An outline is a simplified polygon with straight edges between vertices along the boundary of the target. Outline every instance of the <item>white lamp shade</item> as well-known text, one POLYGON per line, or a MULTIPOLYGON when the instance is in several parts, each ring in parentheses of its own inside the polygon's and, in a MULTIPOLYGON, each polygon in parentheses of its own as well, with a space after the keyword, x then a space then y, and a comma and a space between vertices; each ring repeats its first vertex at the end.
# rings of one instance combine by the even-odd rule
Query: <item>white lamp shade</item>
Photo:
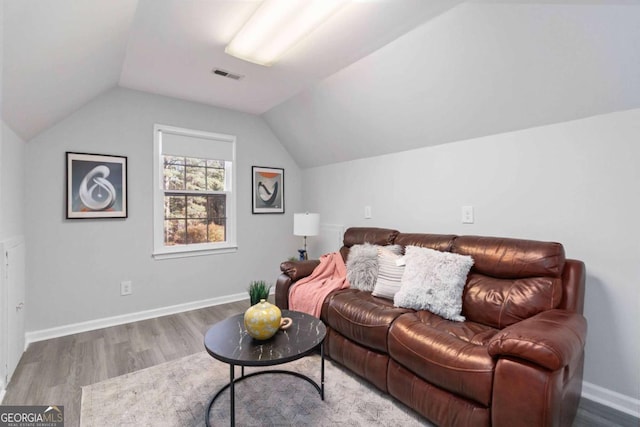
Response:
POLYGON ((319 230, 320 222, 319 214, 315 213, 294 213, 294 235, 299 236, 315 236, 319 234, 319 230))

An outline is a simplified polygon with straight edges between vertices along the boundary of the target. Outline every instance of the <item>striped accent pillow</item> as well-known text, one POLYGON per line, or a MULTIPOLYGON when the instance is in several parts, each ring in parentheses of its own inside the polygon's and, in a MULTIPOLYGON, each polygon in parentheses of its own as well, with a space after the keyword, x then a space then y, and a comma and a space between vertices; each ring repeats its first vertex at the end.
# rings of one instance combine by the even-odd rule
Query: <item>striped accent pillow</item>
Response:
POLYGON ((396 293, 400 289, 402 276, 404 272, 404 257, 391 251, 391 250, 382 247, 378 249, 378 275, 372 295, 393 300, 396 293))

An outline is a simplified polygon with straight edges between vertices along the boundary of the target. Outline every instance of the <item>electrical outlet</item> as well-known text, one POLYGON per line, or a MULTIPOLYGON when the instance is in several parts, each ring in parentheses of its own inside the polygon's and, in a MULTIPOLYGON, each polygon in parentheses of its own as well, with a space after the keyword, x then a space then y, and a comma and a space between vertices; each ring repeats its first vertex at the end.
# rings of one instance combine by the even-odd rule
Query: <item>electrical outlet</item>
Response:
POLYGON ((132 286, 132 282, 130 281, 122 281, 120 285, 121 285, 121 296, 129 295, 132 294, 133 291, 132 286))
POLYGON ((462 223, 466 224, 470 224, 474 223, 474 215, 473 206, 462 206, 462 223))

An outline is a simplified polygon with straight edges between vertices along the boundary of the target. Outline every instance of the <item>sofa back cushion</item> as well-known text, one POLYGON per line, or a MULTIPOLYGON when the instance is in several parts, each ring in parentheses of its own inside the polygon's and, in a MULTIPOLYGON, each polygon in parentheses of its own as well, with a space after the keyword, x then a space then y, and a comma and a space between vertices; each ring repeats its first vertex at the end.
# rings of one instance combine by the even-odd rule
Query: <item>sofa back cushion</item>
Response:
POLYGON ((454 240, 457 236, 453 235, 411 233, 399 233, 395 239, 395 243, 404 247, 411 246, 425 247, 426 248, 437 250, 444 252, 451 252, 454 240))
POLYGON ((560 243, 493 237, 467 236, 460 236, 454 239, 452 252, 472 256, 474 260, 474 271, 498 278, 513 279, 536 276, 555 277, 561 277, 565 261, 565 255, 563 247, 560 243))
POLYGON ((463 296, 463 315, 469 320, 497 328, 503 328, 541 312, 558 307, 562 299, 562 273, 565 261, 564 249, 560 243, 489 237, 459 236, 453 243, 452 252, 471 256, 475 262, 468 277, 463 296))
POLYGON ((378 228, 350 227, 346 230, 343 239, 343 246, 340 250, 343 260, 347 262, 349 251, 352 246, 367 243, 383 246, 392 245, 395 239, 398 234, 397 230, 378 228))

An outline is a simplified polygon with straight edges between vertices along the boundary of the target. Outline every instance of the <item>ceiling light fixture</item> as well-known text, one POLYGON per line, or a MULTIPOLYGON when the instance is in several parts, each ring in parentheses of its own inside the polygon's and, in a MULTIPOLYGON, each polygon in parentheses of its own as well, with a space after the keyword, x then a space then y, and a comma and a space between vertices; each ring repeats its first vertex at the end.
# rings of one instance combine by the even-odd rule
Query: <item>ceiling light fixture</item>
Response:
POLYGON ((265 0, 235 36, 224 51, 233 56, 247 61, 266 66, 270 66, 278 60, 287 50, 320 25, 334 13, 348 2, 347 0, 265 0))

